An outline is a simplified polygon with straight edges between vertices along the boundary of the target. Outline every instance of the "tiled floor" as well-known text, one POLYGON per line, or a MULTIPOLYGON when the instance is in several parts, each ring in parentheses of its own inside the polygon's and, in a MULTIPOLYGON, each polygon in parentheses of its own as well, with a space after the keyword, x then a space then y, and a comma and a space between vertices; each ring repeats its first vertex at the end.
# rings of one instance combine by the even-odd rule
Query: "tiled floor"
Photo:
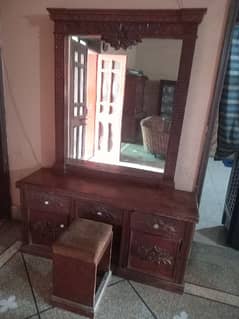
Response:
POLYGON ((18 222, 10 222, 3 220, 1 220, 0 229, 0 254, 12 244, 16 241, 21 239, 21 224, 18 222))
MULTIPOLYGON (((201 274, 201 280, 198 285, 186 285, 186 292, 182 295, 176 294, 113 276, 110 283, 107 288, 95 318, 98 319, 209 319, 239 319, 239 296, 234 295, 235 290, 229 292, 232 294, 222 293, 218 295, 218 290, 207 291, 201 284, 210 283, 210 272, 206 271, 201 274)), ((81 319, 83 317, 51 306, 50 301, 51 290, 52 264, 50 260, 16 252, 0 270, 0 319, 40 319, 81 319)), ((198 260, 197 253, 203 254, 200 247, 193 252, 193 259, 198 260)), ((196 273, 186 274, 192 283, 197 278, 196 273)), ((190 272, 199 271, 192 264, 189 268, 190 272)), ((239 286, 238 277, 234 277, 234 284, 239 286)), ((223 276, 227 276, 226 272, 223 276)))

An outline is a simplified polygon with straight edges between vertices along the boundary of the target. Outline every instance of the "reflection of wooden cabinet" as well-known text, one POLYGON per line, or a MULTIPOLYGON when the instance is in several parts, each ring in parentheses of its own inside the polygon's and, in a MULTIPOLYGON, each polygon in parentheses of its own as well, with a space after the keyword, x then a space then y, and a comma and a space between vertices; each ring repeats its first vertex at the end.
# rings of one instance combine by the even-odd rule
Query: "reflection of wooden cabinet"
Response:
POLYGON ((160 114, 160 80, 156 81, 150 80, 145 76, 139 74, 135 74, 127 73, 126 77, 125 90, 124 103, 122 123, 122 142, 135 143, 142 143, 142 139, 140 125, 140 121, 144 118, 151 116, 160 114))
POLYGON ((183 291, 183 281, 187 258, 189 253, 195 224, 198 214, 193 194, 174 190, 170 188, 156 188, 133 184, 128 181, 120 182, 95 178, 80 177, 69 175, 56 175, 52 169, 42 169, 17 183, 21 190, 21 197, 22 215, 24 223, 24 242, 23 251, 45 256, 51 256, 51 244, 59 235, 74 219, 79 217, 111 224, 113 228, 113 243, 112 260, 116 274, 128 278, 177 291, 183 291))
POLYGON ((144 90, 145 82, 147 78, 145 76, 128 73, 127 72, 125 86, 124 104, 123 108, 122 125, 122 142, 128 142, 134 143, 138 140, 137 134, 138 136, 139 123, 141 119, 145 116, 143 112, 143 104, 144 90))

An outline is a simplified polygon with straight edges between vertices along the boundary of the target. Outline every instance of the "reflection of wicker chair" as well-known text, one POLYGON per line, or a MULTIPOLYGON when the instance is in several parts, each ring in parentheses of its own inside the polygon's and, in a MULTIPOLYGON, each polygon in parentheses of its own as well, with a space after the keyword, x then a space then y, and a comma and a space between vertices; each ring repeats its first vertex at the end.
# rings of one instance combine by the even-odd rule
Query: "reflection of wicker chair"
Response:
POLYGON ((171 123, 172 122, 168 119, 158 116, 152 116, 145 118, 140 122, 143 140, 143 144, 145 149, 155 155, 161 155, 165 156, 167 152, 171 123))

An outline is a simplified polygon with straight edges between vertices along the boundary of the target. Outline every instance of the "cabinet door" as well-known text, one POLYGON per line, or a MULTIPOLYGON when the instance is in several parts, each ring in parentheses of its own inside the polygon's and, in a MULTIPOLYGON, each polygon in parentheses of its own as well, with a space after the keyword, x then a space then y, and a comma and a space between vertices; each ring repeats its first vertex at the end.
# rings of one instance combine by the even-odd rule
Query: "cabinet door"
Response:
POLYGON ((180 247, 181 241, 176 241, 167 239, 162 237, 149 234, 143 233, 139 231, 131 230, 128 264, 128 267, 134 270, 159 277, 164 279, 170 280, 174 280, 176 271, 176 265, 178 252, 180 247))
POLYGON ((32 244, 45 245, 50 246, 58 237, 69 225, 69 215, 61 213, 53 212, 42 211, 30 210, 30 240, 32 244))

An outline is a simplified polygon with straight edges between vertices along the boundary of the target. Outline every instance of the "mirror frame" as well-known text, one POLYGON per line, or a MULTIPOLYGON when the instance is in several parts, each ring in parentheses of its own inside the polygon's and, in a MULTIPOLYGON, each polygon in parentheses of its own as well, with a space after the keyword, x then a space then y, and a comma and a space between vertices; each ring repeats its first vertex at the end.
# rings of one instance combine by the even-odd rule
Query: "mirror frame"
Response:
POLYGON ((110 9, 106 10, 98 9, 76 9, 48 8, 49 16, 54 22, 55 48, 55 141, 56 145, 55 156, 56 161, 54 167, 58 169, 66 171, 70 170, 91 173, 100 172, 106 174, 111 174, 129 177, 135 181, 141 180, 145 183, 156 184, 167 181, 172 184, 174 177, 185 109, 189 84, 198 26, 201 21, 207 9, 149 10, 130 10, 110 9), (99 35, 104 40, 114 45, 128 47, 144 38, 152 38, 175 39, 182 40, 182 46, 174 104, 171 130, 166 159, 165 170, 163 174, 131 168, 81 161, 81 165, 74 165, 74 160, 71 161, 72 165, 67 164, 66 151, 67 138, 66 133, 66 127, 67 87, 66 82, 68 42, 67 39, 69 35, 82 35, 99 35))

